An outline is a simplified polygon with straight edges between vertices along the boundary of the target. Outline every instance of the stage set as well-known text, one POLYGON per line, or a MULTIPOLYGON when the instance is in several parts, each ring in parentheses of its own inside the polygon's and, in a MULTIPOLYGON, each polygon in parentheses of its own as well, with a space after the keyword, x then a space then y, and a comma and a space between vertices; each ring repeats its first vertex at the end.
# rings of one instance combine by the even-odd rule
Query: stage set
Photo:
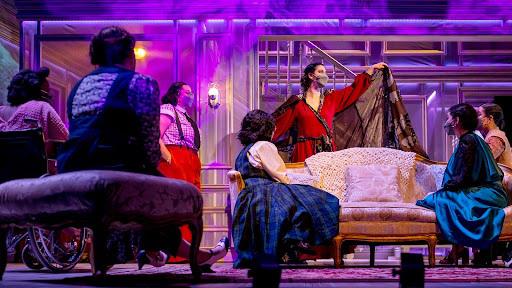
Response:
MULTIPOLYGON (((356 76, 374 63, 386 62, 391 70, 420 145, 431 160, 414 160, 427 165, 445 165, 455 148, 455 136, 448 136, 443 129, 449 107, 464 101, 476 107, 493 101, 503 107, 506 125, 504 130, 510 138, 512 132, 512 2, 508 0, 479 0, 401 1, 397 0, 323 1, 276 0, 252 1, 241 0, 175 1, 153 0, 125 1, 3 0, 0 12, 0 104, 7 104, 7 87, 11 79, 20 69, 48 67, 51 72, 49 77, 51 104, 65 123, 69 123, 66 107, 67 97, 76 83, 95 68, 88 57, 91 37, 104 27, 114 25, 124 28, 135 37, 136 72, 150 76, 158 82, 161 96, 176 81, 188 82, 195 99, 187 111, 198 125, 202 142, 199 152, 201 163, 201 185, 203 230, 201 248, 213 248, 220 237, 230 232, 232 208, 240 185, 235 174, 229 174, 242 147, 237 137, 243 117, 254 108, 272 113, 291 96, 301 93, 300 79, 304 68, 312 62, 324 63, 329 80, 324 89, 341 89, 350 86, 356 76)), ((396 287, 399 280, 391 275, 391 268, 400 266, 401 253, 422 253, 426 267, 434 259, 437 267, 425 269, 426 287, 460 287, 470 285, 478 287, 507 287, 512 285, 512 271, 498 259, 493 267, 484 268, 439 266, 439 260, 447 255, 451 247, 449 243, 436 241, 435 221, 419 220, 408 211, 402 220, 413 231, 427 231, 430 224, 435 231, 417 239, 415 232, 405 236, 395 230, 384 231, 374 238, 364 229, 374 229, 371 223, 353 236, 338 241, 363 241, 353 251, 334 261, 334 256, 282 271, 282 287, 316 287, 320 285, 352 287, 358 282, 379 287, 396 287), (424 226, 413 226, 418 222, 424 226)), ((55 274, 45 269, 38 273, 29 273, 23 264, 8 263, 3 285, 40 287, 89 286, 135 287, 186 286, 193 283, 189 264, 168 264, 164 267, 136 271, 136 264, 125 264, 111 271, 104 282, 90 276, 88 263, 81 263, 68 274, 55 274), (22 279, 25 272, 29 279, 22 279)), ((221 262, 212 267, 218 274, 204 274, 198 287, 210 285, 220 287, 248 287, 252 281, 245 270, 233 269, 234 254, 231 250, 221 262)), ((377 213, 381 219, 375 225, 385 225, 399 206, 377 213)), ((361 215, 354 213, 347 222, 361 221, 361 215)), ((289 163, 288 167, 303 172, 302 168, 289 163)), ((439 183, 442 178, 442 170, 436 177, 439 183)), ((512 176, 512 169, 503 171, 512 176)))

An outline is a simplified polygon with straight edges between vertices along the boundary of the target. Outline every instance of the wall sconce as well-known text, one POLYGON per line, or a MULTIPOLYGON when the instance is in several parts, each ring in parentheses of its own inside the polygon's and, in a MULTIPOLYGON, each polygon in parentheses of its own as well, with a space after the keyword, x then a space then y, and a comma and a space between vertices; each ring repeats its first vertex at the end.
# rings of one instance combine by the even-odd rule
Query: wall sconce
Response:
POLYGON ((135 57, 137 60, 141 60, 145 58, 147 56, 147 52, 145 48, 141 47, 136 47, 138 48, 134 48, 134 51, 135 57))
POLYGON ((207 86, 209 87, 208 92, 208 104, 211 108, 216 109, 220 106, 220 92, 216 83, 211 83, 207 86))

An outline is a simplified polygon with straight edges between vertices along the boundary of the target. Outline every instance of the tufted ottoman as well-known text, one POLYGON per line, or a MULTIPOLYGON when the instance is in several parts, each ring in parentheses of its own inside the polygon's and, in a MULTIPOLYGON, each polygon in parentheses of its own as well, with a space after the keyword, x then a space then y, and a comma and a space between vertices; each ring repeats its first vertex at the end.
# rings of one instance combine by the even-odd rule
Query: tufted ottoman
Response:
POLYGON ((93 232, 92 270, 94 274, 104 275, 108 269, 105 257, 107 231, 113 229, 135 231, 145 229, 164 229, 168 226, 188 224, 192 233, 192 248, 190 252, 191 266, 194 277, 199 278, 201 273, 195 257, 203 234, 202 214, 203 204, 201 195, 195 186, 183 181, 148 175, 124 172, 99 170, 90 170, 67 173, 36 179, 26 179, 10 181, 0 185, 0 280, 6 266, 6 227, 11 226, 25 227, 34 226, 49 229, 61 228, 70 226, 91 228, 93 232))

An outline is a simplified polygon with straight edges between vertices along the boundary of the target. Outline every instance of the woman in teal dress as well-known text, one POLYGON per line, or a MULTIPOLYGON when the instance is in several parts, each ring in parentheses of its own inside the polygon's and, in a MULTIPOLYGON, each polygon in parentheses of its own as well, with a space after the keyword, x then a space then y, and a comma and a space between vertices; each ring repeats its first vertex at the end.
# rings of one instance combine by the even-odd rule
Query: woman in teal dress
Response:
POLYGON ((497 241, 501 232, 505 214, 502 208, 506 207, 508 203, 508 197, 502 185, 503 173, 497 164, 487 143, 474 133, 478 123, 476 110, 470 104, 463 103, 452 106, 449 110, 448 118, 444 127, 449 135, 454 135, 460 140, 447 165, 444 175, 442 189, 426 196, 425 199, 417 201, 418 205, 435 211, 438 225, 444 239, 454 244, 453 249, 442 264, 457 264, 458 258, 463 256, 463 263, 467 261, 468 252, 464 246, 482 249, 489 249, 492 243, 497 241))

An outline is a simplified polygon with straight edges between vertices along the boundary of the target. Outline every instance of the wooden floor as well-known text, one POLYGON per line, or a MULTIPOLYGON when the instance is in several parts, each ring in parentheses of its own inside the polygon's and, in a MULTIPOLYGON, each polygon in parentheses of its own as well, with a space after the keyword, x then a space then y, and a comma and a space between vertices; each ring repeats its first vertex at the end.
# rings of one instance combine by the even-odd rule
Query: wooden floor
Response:
MULTIPOLYGON (((151 277, 151 274, 157 274, 158 269, 144 269, 142 273, 136 270, 136 264, 130 264, 116 265, 109 271, 109 275, 106 279, 100 280, 93 279, 90 274, 90 266, 87 264, 79 264, 72 272, 56 274, 46 270, 36 271, 28 269, 22 264, 9 264, 3 280, 0 284, 0 287, 31 288, 38 288, 47 287, 51 288, 72 287, 88 288, 89 287, 220 287, 224 287, 228 288, 237 287, 251 287, 250 279, 245 283, 211 283, 204 282, 196 284, 179 281, 179 283, 174 283, 165 279, 157 280, 159 277, 151 277), (124 280, 123 275, 126 275, 128 279, 124 280)), ((349 287, 353 288, 362 287, 398 287, 398 282, 391 282, 366 282, 359 283, 355 282, 347 283, 310 283, 281 283, 280 287, 349 287)), ((435 283, 426 283, 425 287, 437 288, 438 287, 459 287, 463 288, 472 287, 512 287, 512 282, 454 282, 447 283, 443 282, 437 282, 435 283)))

